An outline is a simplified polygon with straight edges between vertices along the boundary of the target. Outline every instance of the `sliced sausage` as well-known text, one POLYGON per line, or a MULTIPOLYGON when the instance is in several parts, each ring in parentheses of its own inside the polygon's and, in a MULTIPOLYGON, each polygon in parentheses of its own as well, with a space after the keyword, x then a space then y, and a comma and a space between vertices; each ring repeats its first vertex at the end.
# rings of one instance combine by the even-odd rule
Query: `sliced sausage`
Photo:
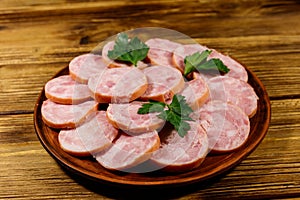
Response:
POLYGON ((199 44, 186 44, 188 45, 184 45, 180 46, 174 50, 173 57, 172 57, 174 65, 183 73, 185 68, 184 60, 186 56, 189 56, 197 52, 201 52, 208 49, 208 48, 199 44))
POLYGON ((88 85, 91 92, 96 101, 102 103, 112 103, 110 102, 119 103, 127 103, 136 99, 142 95, 146 91, 147 87, 147 79, 141 70, 131 67, 124 67, 120 68, 109 68, 105 70, 100 74, 89 79, 88 85))
POLYGON ((186 82, 186 84, 185 88, 179 93, 184 96, 188 105, 194 110, 197 110, 201 106, 208 100, 209 96, 209 91, 208 87, 206 83, 202 78, 197 78, 199 79, 195 79, 188 82, 186 82))
MULTIPOLYGON (((105 44, 102 50, 102 55, 104 60, 108 65, 108 66, 113 68, 116 67, 134 67, 134 65, 130 63, 128 63, 112 60, 108 57, 108 52, 114 49, 115 42, 114 41, 110 41, 105 44)), ((137 66, 137 68, 142 69, 148 66, 145 62, 142 61, 138 61, 137 66)))
POLYGON ((69 72, 71 77, 75 80, 80 83, 87 84, 89 78, 94 75, 99 73, 104 69, 108 66, 107 65, 104 61, 102 57, 102 56, 88 53, 90 54, 85 54, 78 56, 71 60, 69 64, 69 72))
POLYGON ((209 147, 213 153, 220 153, 232 151, 240 147, 244 144, 247 139, 249 135, 250 129, 250 122, 248 116, 237 106, 233 104, 220 101, 211 101, 201 107, 199 111, 200 123, 207 133, 209 142, 209 147))
POLYGON ((83 103, 74 105, 70 105, 58 104, 48 99, 48 100, 44 101, 41 108, 41 112, 43 121, 49 126, 53 128, 74 128, 78 126, 84 122, 86 118, 88 118, 93 112, 97 110, 97 103, 94 101, 87 101, 83 103))
POLYGON ((104 167, 111 170, 115 170, 130 171, 130 167, 131 168, 147 160, 151 157, 152 152, 158 149, 160 144, 160 140, 157 131, 152 131, 154 132, 149 132, 145 133, 135 136, 128 135, 125 133, 123 133, 116 139, 111 147, 105 150, 100 152, 95 155, 96 160, 104 167))
POLYGON ((150 100, 148 99, 164 102, 171 100, 174 94, 179 92, 180 91, 184 88, 184 80, 180 71, 176 69, 171 67, 157 66, 154 66, 146 68, 143 71, 147 78, 148 82, 148 86, 146 91, 141 97, 142 100, 150 100))
POLYGON ((194 122, 190 122, 191 129, 187 133, 184 137, 180 137, 177 132, 169 127, 164 128, 160 134, 161 142, 160 148, 152 154, 151 161, 160 167, 165 171, 172 172, 178 172, 187 171, 193 169, 197 167, 202 163, 206 156, 208 152, 208 141, 207 136, 205 131, 198 123, 194 122))
POLYGON ((78 156, 88 156, 95 153, 103 150, 111 145, 113 141, 118 135, 118 130, 111 125, 108 121, 106 117, 106 111, 98 111, 92 119, 86 122, 82 125, 74 129, 66 130, 61 130, 59 133, 58 140, 60 145, 63 150, 73 155, 78 156))
POLYGON ((81 103, 90 99, 91 99, 89 88, 88 89, 87 85, 78 83, 72 79, 69 75, 64 75, 53 79, 47 82, 45 86, 45 95, 46 97, 54 102, 62 104, 76 104, 81 103))
POLYGON ((164 120, 161 119, 157 117, 157 113, 142 114, 138 114, 138 109, 142 107, 143 102, 135 101, 128 104, 109 104, 108 108, 107 109, 107 116, 109 121, 117 128, 121 129, 126 132, 135 133, 142 133, 156 130, 161 128, 164 124, 164 120))
POLYGON ((145 42, 149 47, 150 48, 148 52, 147 58, 150 60, 153 65, 157 65, 164 66, 174 67, 174 66, 172 58, 174 50, 180 46, 182 45, 180 44, 166 39, 156 38, 152 38, 154 39, 150 39, 145 42))
POLYGON ((213 100, 221 100, 227 102, 229 102, 238 106, 250 117, 251 117, 256 113, 257 107, 257 103, 258 97, 255 92, 253 88, 247 83, 241 80, 226 76, 219 76, 217 77, 212 78, 207 82, 210 92, 210 99, 213 100))

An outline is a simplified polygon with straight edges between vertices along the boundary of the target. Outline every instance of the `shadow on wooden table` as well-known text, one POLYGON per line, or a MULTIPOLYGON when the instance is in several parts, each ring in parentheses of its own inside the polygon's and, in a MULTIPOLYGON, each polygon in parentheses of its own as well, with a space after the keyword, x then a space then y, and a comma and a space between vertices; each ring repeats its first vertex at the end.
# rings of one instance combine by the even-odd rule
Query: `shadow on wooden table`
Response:
POLYGON ((63 167, 61 167, 66 174, 75 181, 87 189, 100 195, 104 196, 108 198, 117 199, 170 199, 179 198, 195 192, 199 190, 205 189, 212 186, 213 184, 217 182, 228 173, 232 170, 230 170, 211 179, 197 183, 189 184, 187 185, 163 187, 161 188, 157 187, 153 188, 143 187, 135 187, 110 185, 101 183, 86 179, 79 175, 71 172, 67 170, 63 167))

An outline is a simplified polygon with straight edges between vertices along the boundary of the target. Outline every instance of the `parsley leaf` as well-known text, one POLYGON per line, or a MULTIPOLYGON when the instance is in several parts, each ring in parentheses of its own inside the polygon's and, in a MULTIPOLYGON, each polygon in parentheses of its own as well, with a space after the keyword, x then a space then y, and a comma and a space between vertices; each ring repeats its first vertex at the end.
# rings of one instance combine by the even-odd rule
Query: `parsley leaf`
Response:
POLYGON ((186 56, 184 60, 185 67, 184 72, 184 74, 185 76, 191 72, 196 70, 196 68, 194 67, 198 66, 207 60, 207 58, 211 52, 212 51, 206 50, 202 52, 201 53, 197 52, 189 56, 186 56))
POLYGON ((224 64, 221 60, 217 58, 212 58, 214 59, 211 59, 201 65, 202 66, 197 67, 198 70, 212 70, 216 69, 217 66, 218 71, 222 72, 223 73, 228 73, 229 71, 229 67, 228 69, 226 65, 224 65, 224 64))
POLYGON ((201 71, 205 70, 206 71, 213 71, 217 70, 219 72, 224 73, 228 73, 230 69, 219 59, 218 58, 214 58, 207 60, 207 58, 212 51, 206 50, 202 52, 201 53, 197 52, 189 56, 186 56, 184 60, 185 68, 184 72, 184 76, 185 76, 192 72, 196 70, 201 71))
POLYGON ((108 51, 108 57, 113 60, 115 60, 129 62, 137 66, 137 62, 146 58, 149 48, 148 46, 136 37, 129 39, 127 34, 123 33, 119 33, 115 41, 114 49, 110 51, 108 51))
POLYGON ((175 112, 171 110, 166 110, 158 115, 158 117, 165 120, 170 122, 174 127, 175 129, 178 133, 180 137, 184 137, 190 129, 190 125, 185 121, 194 121, 190 118, 183 117, 179 115, 175 112))
POLYGON ((170 110, 171 110, 179 115, 183 116, 181 117, 186 117, 190 115, 193 111, 186 102, 185 97, 181 95, 174 95, 172 101, 170 105, 168 106, 170 110))
POLYGON ((179 95, 174 95, 171 103, 169 104, 164 103, 155 101, 149 101, 149 103, 144 103, 140 109, 139 107, 138 114, 145 114, 150 113, 157 112, 160 113, 156 116, 158 117, 169 122, 173 125, 175 129, 181 137, 184 137, 190 129, 190 124, 186 121, 193 121, 193 119, 189 116, 193 111, 187 104, 184 96, 177 94, 179 95))
POLYGON ((189 122, 188 124, 186 121, 181 121, 180 123, 180 127, 179 125, 178 129, 176 129, 178 133, 181 137, 184 137, 186 134, 189 129, 190 131, 191 126, 190 128, 189 122))
POLYGON ((144 103, 140 109, 139 107, 138 114, 144 114, 158 112, 163 112, 166 104, 165 104, 161 102, 153 101, 148 102, 150 103, 145 104, 144 103))

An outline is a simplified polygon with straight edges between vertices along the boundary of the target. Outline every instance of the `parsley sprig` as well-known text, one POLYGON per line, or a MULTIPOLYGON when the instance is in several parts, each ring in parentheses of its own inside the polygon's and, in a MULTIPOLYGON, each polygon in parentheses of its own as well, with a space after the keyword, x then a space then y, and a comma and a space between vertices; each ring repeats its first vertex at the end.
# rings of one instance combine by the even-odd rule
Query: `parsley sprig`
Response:
POLYGON ((184 60, 185 68, 184 72, 184 76, 186 76, 193 71, 197 71, 195 70, 202 71, 217 71, 223 73, 228 73, 230 69, 219 59, 218 58, 214 58, 207 60, 208 57, 212 51, 210 50, 206 50, 202 52, 201 53, 197 52, 189 56, 186 56, 184 60))
POLYGON ((146 58, 147 54, 149 50, 149 47, 139 39, 136 37, 129 39, 127 34, 125 33, 119 33, 115 41, 115 44, 113 50, 109 51, 108 52, 108 57, 113 60, 129 62, 137 66, 137 62, 146 58))
POLYGON ((185 97, 181 95, 178 94, 173 96, 172 102, 169 104, 164 103, 150 100, 149 103, 144 103, 140 109, 139 107, 138 114, 145 114, 158 112, 159 114, 156 116, 171 123, 174 127, 177 132, 178 132, 179 136, 184 137, 190 129, 191 128, 188 122, 186 121, 193 121, 193 119, 189 116, 193 111, 186 102, 185 97))

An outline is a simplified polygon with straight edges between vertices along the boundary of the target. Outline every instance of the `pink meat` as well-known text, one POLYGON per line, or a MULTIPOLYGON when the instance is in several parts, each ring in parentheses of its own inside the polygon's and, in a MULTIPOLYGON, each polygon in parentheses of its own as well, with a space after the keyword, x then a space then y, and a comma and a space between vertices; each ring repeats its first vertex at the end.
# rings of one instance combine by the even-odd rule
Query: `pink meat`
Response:
POLYGON ((64 75, 53 79, 47 82, 45 86, 45 95, 46 97, 54 102, 64 104, 76 104, 81 103, 90 99, 91 99, 90 93, 88 88, 87 85, 78 83, 72 79, 70 75, 64 75))
MULTIPOLYGON (((111 60, 108 56, 108 51, 110 51, 114 49, 115 42, 114 41, 110 41, 105 44, 102 50, 102 56, 104 60, 109 66, 110 67, 135 67, 135 66, 129 63, 122 62, 118 61, 111 60)), ((148 66, 147 64, 142 61, 138 61, 137 66, 137 68, 142 69, 148 66)))
POLYGON ((107 109, 107 116, 110 122, 116 127, 123 130, 123 131, 133 133, 142 133, 156 130, 161 128, 164 124, 164 120, 161 119, 157 117, 157 113, 142 114, 138 114, 138 109, 142 107, 143 102, 142 102, 135 101, 128 104, 109 104, 109 105, 107 109))
POLYGON ((62 149, 71 154, 77 156, 87 156, 103 150, 109 147, 118 134, 118 130, 111 125, 108 121, 106 117, 106 111, 98 111, 94 117, 90 120, 86 122, 82 125, 74 129, 66 130, 61 130, 59 134, 58 139, 60 145, 62 149))
POLYGON ((75 80, 80 83, 88 84, 87 83, 89 78, 94 75, 100 73, 101 73, 101 71, 107 67, 107 65, 104 61, 102 57, 103 56, 92 54, 84 54, 79 56, 78 56, 71 60, 69 64, 69 68, 70 76, 75 80))
POLYGON ((176 48, 177 48, 182 45, 181 44, 165 39, 157 38, 153 38, 155 39, 150 39, 145 42, 149 47, 150 48, 147 56, 153 65, 157 65, 164 66, 174 67, 173 60, 172 61, 173 52, 174 52, 176 48))
POLYGON ((91 92, 92 92, 93 96, 98 102, 103 103, 112 103, 110 102, 119 103, 127 103, 136 99, 142 95, 146 91, 147 87, 147 79, 141 70, 131 67, 123 67, 121 68, 109 68, 103 71, 103 73, 93 77, 89 79, 88 85, 91 92))
POLYGON ((248 116, 238 107, 232 104, 220 101, 210 101, 202 107, 199 111, 199 115, 201 122, 202 127, 206 130, 208 136, 209 144, 209 148, 214 152, 226 152, 234 150, 238 148, 245 143, 248 137, 250 130, 250 124, 248 116))
POLYGON ((184 80, 181 73, 176 69, 171 67, 157 66, 153 66, 144 69, 143 72, 146 76, 148 81, 148 87, 146 91, 141 97, 142 100, 148 100, 150 99, 165 102, 169 101, 173 96, 174 94, 179 92, 180 91, 184 88, 184 80))
POLYGON ((197 78, 199 79, 195 79, 188 82, 186 82, 185 88, 179 93, 184 96, 188 105, 194 110, 198 110, 200 106, 201 106, 206 102, 209 97, 209 91, 208 87, 206 83, 202 78, 197 78))
POLYGON ((78 126, 84 122, 86 118, 88 118, 93 112, 97 110, 97 103, 94 101, 87 101, 83 103, 74 105, 67 105, 54 103, 54 102, 48 99, 49 100, 44 101, 41 108, 41 112, 43 121, 49 126, 53 128, 74 128, 78 126))
POLYGON ((206 156, 208 152, 208 141, 207 136, 204 129, 196 122, 190 122, 191 129, 187 133, 184 137, 180 137, 176 131, 167 126, 160 134, 161 140, 161 144, 159 149, 152 154, 151 161, 162 168, 166 171, 174 172, 185 171, 190 170, 199 166, 202 162, 206 156))
MULTIPOLYGON (((115 170, 130 171, 130 168, 142 163, 150 158, 153 151, 157 150, 159 147, 160 141, 157 131, 152 131, 154 132, 149 132, 135 136, 128 135, 125 133, 123 133, 115 140, 113 145, 109 148, 103 151, 102 151, 95 155, 96 160, 104 167, 108 169, 115 170)), ((145 171, 140 171, 143 172, 145 171)))
POLYGON ((210 99, 213 100, 221 100, 225 102, 229 102, 238 106, 250 117, 251 117, 256 113, 257 107, 257 103, 258 97, 255 92, 253 88, 247 83, 238 79, 233 78, 226 76, 220 76, 212 78, 207 82, 210 92, 210 99))
POLYGON ((184 45, 180 46, 174 50, 173 57, 173 62, 176 67, 183 73, 185 67, 184 60, 186 56, 189 56, 197 52, 201 52, 208 49, 208 48, 199 44, 186 44, 188 45, 184 45))

